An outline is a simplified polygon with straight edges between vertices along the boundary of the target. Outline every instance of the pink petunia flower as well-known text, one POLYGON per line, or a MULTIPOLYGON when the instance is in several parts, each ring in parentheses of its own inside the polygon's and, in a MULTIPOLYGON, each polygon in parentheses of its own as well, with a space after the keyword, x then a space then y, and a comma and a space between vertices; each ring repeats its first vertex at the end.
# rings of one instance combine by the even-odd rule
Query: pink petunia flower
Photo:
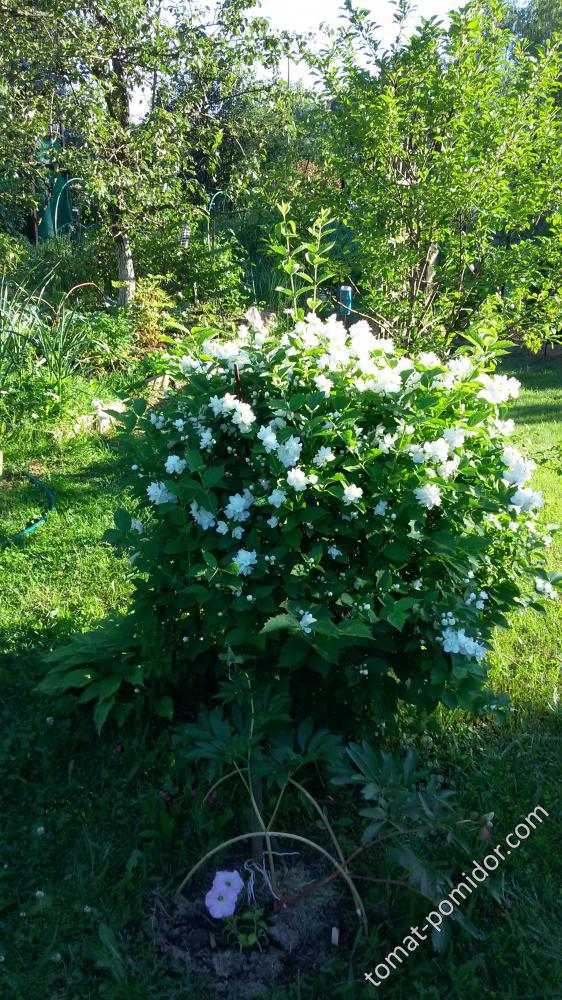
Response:
POLYGON ((210 913, 213 918, 218 919, 230 916, 234 914, 236 908, 237 894, 231 890, 217 888, 213 886, 206 895, 205 900, 205 904, 210 913))
POLYGON ((244 883, 238 871, 218 871, 213 881, 213 889, 229 892, 234 892, 237 897, 244 887, 244 883))

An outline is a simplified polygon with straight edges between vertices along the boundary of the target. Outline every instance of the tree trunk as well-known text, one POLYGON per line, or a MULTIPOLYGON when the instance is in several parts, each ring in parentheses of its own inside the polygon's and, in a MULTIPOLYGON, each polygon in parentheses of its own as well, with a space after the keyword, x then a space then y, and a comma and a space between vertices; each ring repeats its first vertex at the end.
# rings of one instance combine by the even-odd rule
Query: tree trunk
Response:
POLYGON ((135 276, 133 258, 129 238, 125 233, 121 232, 114 237, 117 255, 118 273, 118 278, 120 285, 118 295, 118 306, 127 306, 133 298, 135 291, 135 276))

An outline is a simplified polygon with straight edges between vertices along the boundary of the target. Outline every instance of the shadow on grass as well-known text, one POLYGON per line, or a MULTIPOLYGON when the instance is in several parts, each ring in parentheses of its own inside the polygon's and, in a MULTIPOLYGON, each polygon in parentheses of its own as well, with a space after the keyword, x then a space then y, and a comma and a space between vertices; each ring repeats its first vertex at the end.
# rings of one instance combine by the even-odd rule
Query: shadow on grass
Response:
MULTIPOLYGON (((127 462, 136 453, 113 449, 106 457, 85 463, 83 468, 72 470, 51 467, 38 472, 38 479, 53 493, 58 514, 87 502, 113 499, 116 505, 133 481, 127 462)), ((0 492, 0 535, 7 524, 12 531, 26 526, 30 519, 41 516, 48 507, 46 497, 37 486, 31 483, 21 474, 15 474, 0 492)))
POLYGON ((534 390, 542 390, 557 389, 562 391, 562 350, 550 351, 536 355, 522 349, 514 349, 510 354, 502 359, 497 370, 503 374, 514 375, 523 381, 525 389, 534 390))
POLYGON ((535 404, 530 404, 526 403, 522 404, 514 405, 511 411, 514 418, 519 421, 530 424, 537 423, 545 423, 557 421, 562 421, 562 402, 558 404, 547 404, 542 402, 535 404))
POLYGON ((42 664, 42 656, 52 649, 65 644, 77 631, 75 618, 52 618, 50 621, 18 622, 14 625, 0 627, 0 678, 3 683, 12 683, 16 686, 33 687, 45 674, 46 666, 42 664))
MULTIPOLYGON (((78 982, 92 981, 93 960, 81 941, 97 937, 83 907, 115 929, 127 971, 123 997, 200 996, 213 1000, 218 995, 210 984, 195 983, 176 995, 173 968, 157 957, 146 936, 118 933, 134 917, 146 921, 152 892, 165 892, 170 871, 186 870, 202 850, 187 803, 174 811, 175 827, 170 826, 158 794, 169 765, 167 728, 152 729, 144 743, 130 725, 118 732, 110 725, 98 740, 87 708, 75 708, 71 699, 55 701, 32 692, 41 672, 33 658, 40 649, 66 641, 69 622, 56 622, 40 631, 20 628, 15 636, 8 627, 0 633, 0 646, 12 646, 11 662, 1 664, 0 679, 10 685, 0 707, 7 774, 3 789, 6 805, 8 904, 13 899, 4 949, 11 955, 19 926, 17 915, 39 888, 56 902, 43 913, 30 949, 17 967, 23 998, 37 995, 37 958, 55 935, 73 948, 73 974, 78 982), (35 845, 26 829, 41 822, 47 830, 39 851, 35 845), (123 877, 131 857, 136 858, 134 880, 123 877)), ((554 715, 540 712, 523 729, 451 715, 430 748, 421 752, 421 764, 441 773, 456 791, 462 813, 494 813, 491 843, 473 847, 475 860, 490 852, 540 804, 549 814, 496 873, 498 893, 505 879, 505 896, 490 895, 489 884, 477 888, 465 910, 482 936, 476 941, 455 925, 452 950, 435 956, 429 941, 385 985, 385 995, 394 1000, 407 994, 414 1000, 491 995, 507 1000, 535 997, 555 999, 559 983, 556 964, 560 955, 557 883, 561 865, 558 801, 561 763, 554 715)), ((363 973, 397 945, 412 924, 419 924, 432 906, 400 889, 379 888, 367 894, 369 908, 383 907, 389 918, 374 918, 372 939, 359 941, 350 963, 350 925, 342 907, 342 944, 330 967, 317 974, 303 968, 298 994, 263 991, 262 1000, 363 996, 363 973), (347 979, 351 992, 341 993, 337 985, 347 979)), ((337 833, 339 814, 349 818, 346 835, 354 846, 360 826, 353 821, 361 804, 352 794, 338 791, 328 811, 337 833)), ((457 868, 466 862, 436 839, 423 847, 425 854, 460 880, 457 868)), ((51 961, 43 967, 44 982, 55 997, 56 967, 51 961)), ((377 863, 376 853, 354 869, 368 877, 377 863)), ((104 975, 111 995, 111 970, 96 972, 98 987, 104 975)), ((299 832, 307 834, 311 820, 299 815, 299 832)), ((284 821, 295 826, 291 814, 284 821)))

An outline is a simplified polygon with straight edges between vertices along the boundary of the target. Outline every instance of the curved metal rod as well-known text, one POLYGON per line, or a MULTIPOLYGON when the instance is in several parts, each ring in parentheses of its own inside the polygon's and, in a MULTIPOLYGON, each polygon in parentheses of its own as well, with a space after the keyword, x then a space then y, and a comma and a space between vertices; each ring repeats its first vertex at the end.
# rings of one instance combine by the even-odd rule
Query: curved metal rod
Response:
POLYGON ((57 227, 58 209, 59 203, 63 192, 67 185, 75 181, 83 181, 83 178, 79 177, 72 177, 67 180, 63 185, 56 200, 54 218, 54 224, 55 236, 59 235, 58 234, 57 227))

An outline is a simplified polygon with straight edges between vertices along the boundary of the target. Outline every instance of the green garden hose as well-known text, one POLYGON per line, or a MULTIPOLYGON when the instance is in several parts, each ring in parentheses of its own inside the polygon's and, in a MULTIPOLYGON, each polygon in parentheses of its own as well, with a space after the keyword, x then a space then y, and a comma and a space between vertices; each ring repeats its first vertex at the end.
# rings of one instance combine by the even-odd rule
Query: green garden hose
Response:
POLYGON ((56 504, 55 497, 48 488, 30 473, 25 473, 26 478, 43 492, 47 498, 49 503, 48 508, 40 518, 16 533, 0 542, 0 547, 2 548, 12 543, 26 535, 34 531, 46 522, 49 514, 56 509, 56 504))

